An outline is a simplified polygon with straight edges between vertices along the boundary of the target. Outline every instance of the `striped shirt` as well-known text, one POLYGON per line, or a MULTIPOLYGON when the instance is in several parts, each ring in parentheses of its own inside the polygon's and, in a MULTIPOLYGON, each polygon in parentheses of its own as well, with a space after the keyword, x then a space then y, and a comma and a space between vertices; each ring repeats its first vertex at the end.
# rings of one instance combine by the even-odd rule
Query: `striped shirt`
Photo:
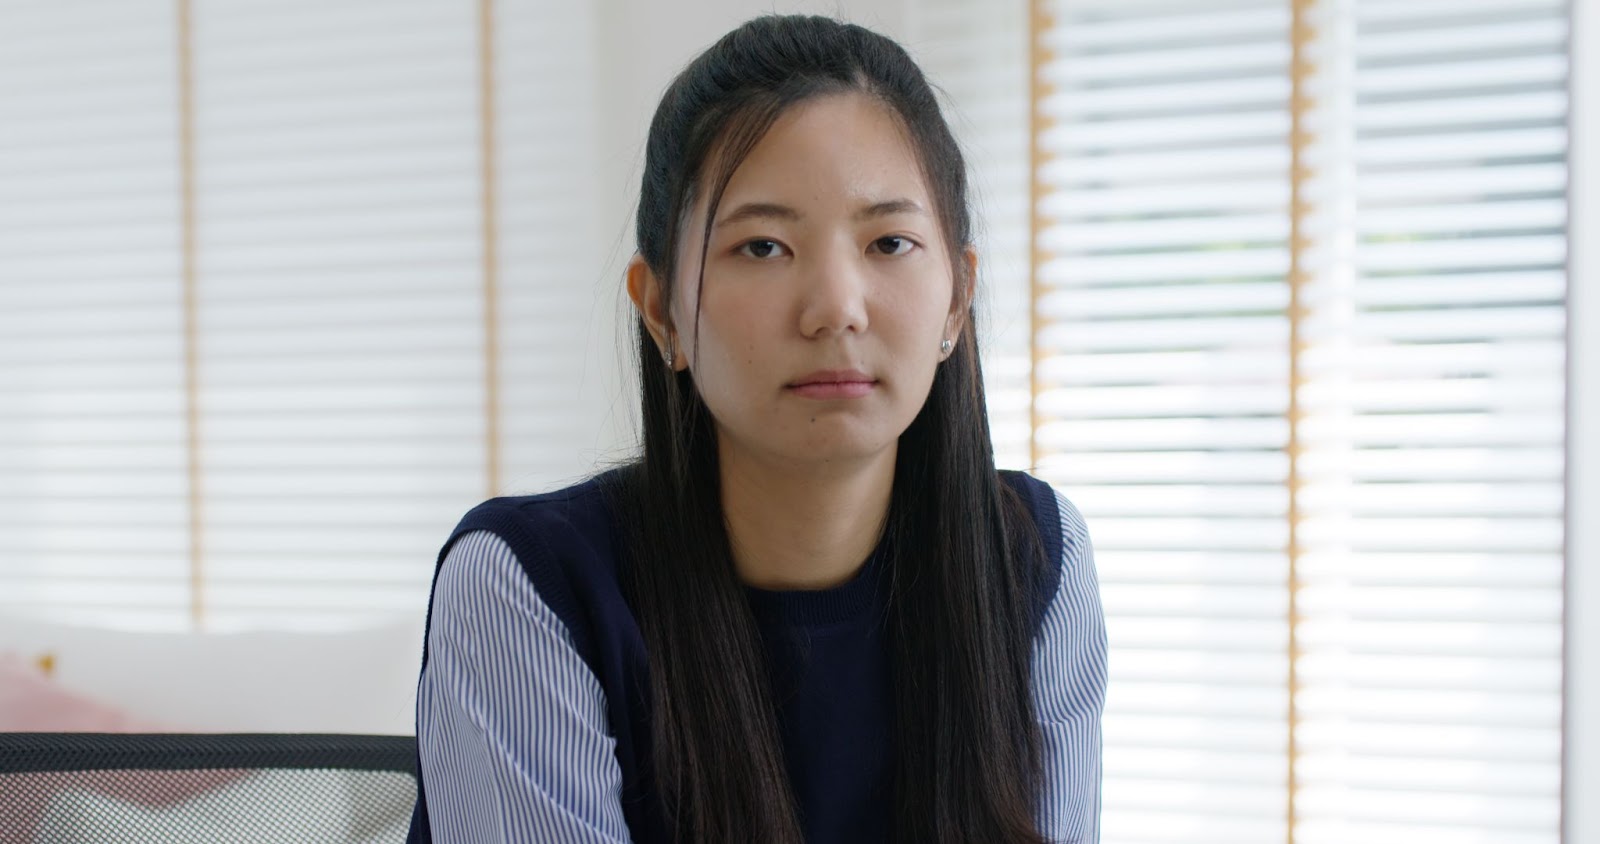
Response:
MULTIPOLYGON (((419 797, 418 820, 439 842, 620 842, 656 840, 638 828, 651 822, 629 795, 628 781, 643 774, 623 771, 635 756, 641 732, 617 711, 641 690, 625 687, 611 661, 639 643, 631 635, 608 638, 590 622, 622 604, 608 600, 577 610, 595 590, 582 582, 558 583, 554 566, 529 566, 512 543, 522 544, 528 557, 541 550, 518 531, 468 519, 447 544, 437 571, 417 707, 420 774, 426 797, 419 797)), ((1033 488, 1035 514, 1060 533, 1047 539, 1046 549, 1059 549, 1060 571, 1040 622, 1032 657, 1032 696, 1046 764, 1037 826, 1050 841, 1087 843, 1099 841, 1101 721, 1106 679, 1106 640, 1090 541, 1081 516, 1069 501, 1035 479, 1008 472, 1033 488)), ((844 759, 887 729, 882 665, 860 655, 883 649, 844 622, 857 615, 851 591, 870 578, 862 577, 833 591, 787 593, 749 590, 764 631, 789 625, 803 626, 809 656, 825 675, 793 685, 793 709, 779 713, 785 725, 785 751, 804 822, 816 809, 808 841, 881 840, 883 829, 866 827, 887 818, 883 805, 865 805, 853 816, 850 802, 881 804, 881 794, 852 779, 844 759), (860 700, 879 700, 875 708, 854 711, 860 700)), ((857 779, 883 779, 884 772, 867 765, 857 779)), ((413 828, 412 841, 429 840, 425 830, 413 828)), ((564 543, 545 536, 543 549, 564 543)), ((584 522, 568 516, 561 526, 584 522)))

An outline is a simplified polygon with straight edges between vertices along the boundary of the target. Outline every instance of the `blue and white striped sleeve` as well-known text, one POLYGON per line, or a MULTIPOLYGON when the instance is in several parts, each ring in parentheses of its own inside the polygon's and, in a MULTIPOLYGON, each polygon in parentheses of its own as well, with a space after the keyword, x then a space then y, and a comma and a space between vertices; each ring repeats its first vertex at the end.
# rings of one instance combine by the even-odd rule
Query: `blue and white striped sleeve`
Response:
POLYGON ((553 841, 614 844, 630 840, 620 801, 621 773, 606 719, 604 693, 597 679, 574 647, 570 631, 542 599, 507 544, 492 532, 474 531, 460 537, 443 562, 434 587, 427 664, 420 678, 417 709, 417 740, 433 839, 439 843, 553 841))
POLYGON ((1059 586, 1046 611, 1033 654, 1033 690, 1035 707, 1043 738, 1044 788, 1039 808, 1039 829, 1049 841, 1094 844, 1100 840, 1102 719, 1107 681, 1107 637, 1090 539, 1081 514, 1065 497, 1057 493, 1063 554, 1059 586))

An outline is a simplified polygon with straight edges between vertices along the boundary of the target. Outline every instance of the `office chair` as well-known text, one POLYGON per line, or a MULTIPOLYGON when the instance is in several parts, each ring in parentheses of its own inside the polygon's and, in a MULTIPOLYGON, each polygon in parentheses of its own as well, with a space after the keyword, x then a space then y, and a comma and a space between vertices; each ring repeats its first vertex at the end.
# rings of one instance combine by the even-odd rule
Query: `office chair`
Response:
POLYGON ((0 844, 102 844, 106 842, 161 842, 168 844, 239 842, 294 842, 298 844, 395 844, 404 841, 416 793, 416 742, 412 736, 253 734, 0 733, 0 844))

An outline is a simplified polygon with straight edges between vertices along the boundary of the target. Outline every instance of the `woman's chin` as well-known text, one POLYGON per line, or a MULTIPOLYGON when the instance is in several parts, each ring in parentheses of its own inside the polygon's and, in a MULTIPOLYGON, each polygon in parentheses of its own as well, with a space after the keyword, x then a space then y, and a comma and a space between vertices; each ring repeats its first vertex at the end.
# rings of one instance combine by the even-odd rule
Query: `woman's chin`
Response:
POLYGON ((814 431, 794 442, 784 444, 778 449, 791 463, 835 466, 852 463, 871 464, 887 457, 892 459, 898 444, 898 437, 845 429, 830 431, 814 431))
POLYGON ((852 464, 870 465, 886 457, 893 458, 898 441, 896 437, 868 436, 857 432, 841 431, 807 431, 802 435, 777 441, 735 440, 720 450, 723 461, 754 457, 758 462, 786 464, 791 470, 802 469, 808 466, 819 468, 837 468, 852 464))

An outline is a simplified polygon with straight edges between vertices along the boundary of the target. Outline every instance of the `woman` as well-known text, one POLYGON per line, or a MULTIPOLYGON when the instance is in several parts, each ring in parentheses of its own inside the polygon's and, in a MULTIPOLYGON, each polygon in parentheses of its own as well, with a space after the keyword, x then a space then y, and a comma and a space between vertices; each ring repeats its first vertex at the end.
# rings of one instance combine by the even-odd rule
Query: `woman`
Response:
POLYGON ((817 17, 761 17, 730 33, 690 64, 666 91, 651 125, 627 289, 637 308, 643 406, 642 458, 557 493, 487 501, 465 517, 439 556, 417 712, 421 784, 412 840, 618 842, 1086 842, 1098 840, 1100 724, 1105 678, 1104 630, 1087 533, 1076 510, 1039 480, 994 469, 973 324, 974 256, 962 158, 923 74, 896 43, 859 27, 817 17))

